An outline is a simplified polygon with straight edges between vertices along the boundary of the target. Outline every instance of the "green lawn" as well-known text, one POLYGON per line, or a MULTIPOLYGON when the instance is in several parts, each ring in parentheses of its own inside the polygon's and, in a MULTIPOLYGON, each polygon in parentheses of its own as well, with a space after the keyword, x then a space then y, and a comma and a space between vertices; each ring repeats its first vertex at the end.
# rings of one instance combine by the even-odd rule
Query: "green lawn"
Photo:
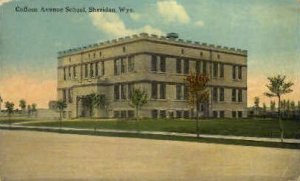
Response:
POLYGON ((38 119, 31 118, 19 117, 13 117, 10 119, 7 117, 0 117, 0 123, 4 124, 15 123, 24 122, 33 121, 37 121, 38 119))
MULTIPOLYGON (((84 120, 68 121, 62 121, 62 127, 79 128, 115 129, 122 130, 136 130, 138 129, 142 131, 165 131, 169 132, 192 133, 196 133, 196 120, 170 120, 166 119, 154 120, 148 119, 150 120, 140 120, 138 126, 136 121, 129 120, 109 121, 84 120)), ((239 136, 271 137, 278 138, 279 136, 279 128, 277 120, 265 120, 243 119, 239 120, 227 119, 209 119, 200 121, 200 134, 232 135, 239 136)), ((295 138, 300 139, 300 121, 295 121, 285 120, 284 123, 285 134, 285 138, 295 138)), ((46 126, 59 126, 59 121, 55 122, 35 123, 27 124, 25 125, 46 126)))

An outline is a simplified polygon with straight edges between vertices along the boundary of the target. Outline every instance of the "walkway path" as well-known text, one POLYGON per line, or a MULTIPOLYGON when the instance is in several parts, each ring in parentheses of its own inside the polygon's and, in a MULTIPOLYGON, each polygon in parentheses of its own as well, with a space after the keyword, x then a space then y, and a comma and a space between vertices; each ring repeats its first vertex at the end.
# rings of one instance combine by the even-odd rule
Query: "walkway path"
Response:
POLYGON ((216 181, 220 180, 225 181, 256 181, 260 180, 267 181, 300 181, 300 172, 299 168, 300 158, 300 151, 293 149, 276 149, 272 148, 204 143, 172 141, 116 137, 93 136, 70 134, 63 134, 44 132, 28 131, 0 130, 0 180, 18 180, 27 181, 49 180, 53 181, 68 180, 82 180, 137 181, 141 180, 146 181, 172 180, 181 181, 185 180, 192 181, 197 181, 201 180, 210 181, 216 181))
MULTIPOLYGON (((110 133, 117 133, 140 134, 155 135, 172 136, 189 137, 193 137, 197 136, 195 134, 187 133, 168 132, 156 131, 137 131, 125 130, 105 129, 99 129, 79 128, 57 127, 37 126, 16 125, 14 125, 0 124, 0 128, 14 128, 29 129, 50 130, 61 130, 59 129, 66 131, 84 131, 110 133)), ((282 141, 278 138, 274 138, 256 137, 235 136, 218 135, 214 135, 200 134, 201 139, 202 138, 213 138, 218 139, 239 140, 255 141, 268 142, 280 142, 282 141)), ((299 143, 300 145, 300 139, 284 139, 285 144, 286 143, 299 143)))

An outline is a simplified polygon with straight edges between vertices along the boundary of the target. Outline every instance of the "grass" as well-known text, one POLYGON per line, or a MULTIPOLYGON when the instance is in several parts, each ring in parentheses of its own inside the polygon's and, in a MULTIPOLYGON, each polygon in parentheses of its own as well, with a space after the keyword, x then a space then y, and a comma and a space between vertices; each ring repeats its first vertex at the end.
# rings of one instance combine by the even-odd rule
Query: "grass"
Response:
POLYGON ((3 124, 8 124, 12 123, 10 124, 16 123, 27 122, 32 121, 36 121, 37 119, 22 117, 13 117, 10 119, 7 117, 0 117, 0 123, 3 124))
POLYGON ((120 137, 131 138, 152 139, 159 140, 180 141, 196 142, 203 143, 225 144, 232 145, 254 146, 265 147, 279 148, 294 149, 300 149, 300 144, 291 143, 269 142, 248 141, 246 140, 228 140, 224 139, 206 138, 187 137, 173 136, 158 135, 144 134, 139 134, 117 133, 102 132, 84 131, 80 131, 68 130, 70 131, 62 130, 39 129, 31 128, 4 128, 2 129, 23 130, 28 130, 52 132, 71 134, 87 135, 98 136, 120 137))
MULTIPOLYGON (((62 124, 63 127, 77 128, 104 129, 131 130, 152 131, 180 132, 178 133, 196 133, 196 120, 179 120, 161 119, 157 120, 149 119, 144 120, 140 120, 138 125, 134 120, 105 121, 89 120, 63 121, 62 124)), ((203 134, 226 135, 261 137, 279 138, 280 134, 277 120, 268 120, 260 119, 262 120, 246 119, 239 120, 227 119, 209 119, 207 120, 201 120, 199 125, 200 129, 198 133, 203 134)), ((285 134, 285 138, 291 138, 300 139, 300 121, 285 120, 284 123, 285 134)), ((54 122, 31 123, 25 125, 59 127, 60 124, 58 120, 54 122)))

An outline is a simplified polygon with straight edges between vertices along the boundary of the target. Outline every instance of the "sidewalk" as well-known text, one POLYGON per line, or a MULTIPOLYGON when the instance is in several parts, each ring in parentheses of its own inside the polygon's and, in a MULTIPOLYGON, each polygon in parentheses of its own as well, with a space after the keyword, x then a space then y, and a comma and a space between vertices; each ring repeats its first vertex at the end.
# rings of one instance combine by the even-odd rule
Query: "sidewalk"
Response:
MULTIPOLYGON (((5 124, 0 124, 0 128, 19 128, 28 129, 49 130, 61 130, 59 129, 66 131, 84 131, 110 133, 118 133, 139 134, 155 135, 170 136, 191 137, 196 137, 196 134, 186 133, 167 132, 155 131, 138 131, 124 130, 104 129, 98 129, 78 128, 57 127, 37 126, 32 126, 18 125, 14 124, 10 126, 11 125, 5 124)), ((280 138, 275 138, 255 137, 234 136, 218 135, 214 135, 200 134, 199 136, 202 138, 226 139, 231 140, 241 140, 250 141, 269 142, 281 142, 280 138)), ((295 143, 300 144, 300 139, 284 139, 285 144, 286 143, 295 143)))

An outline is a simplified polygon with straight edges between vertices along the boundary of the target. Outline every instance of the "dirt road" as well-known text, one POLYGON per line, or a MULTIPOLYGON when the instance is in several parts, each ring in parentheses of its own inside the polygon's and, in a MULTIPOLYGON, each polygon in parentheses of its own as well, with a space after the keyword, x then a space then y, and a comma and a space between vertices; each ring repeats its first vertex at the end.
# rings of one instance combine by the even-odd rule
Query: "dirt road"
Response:
POLYGON ((74 180, 183 180, 203 180, 207 181, 214 180, 296 180, 300 180, 300 150, 295 150, 240 146, 185 142, 149 140, 141 139, 75 135, 39 132, 23 131, 8 131, 0 130, 0 180, 74 180))

